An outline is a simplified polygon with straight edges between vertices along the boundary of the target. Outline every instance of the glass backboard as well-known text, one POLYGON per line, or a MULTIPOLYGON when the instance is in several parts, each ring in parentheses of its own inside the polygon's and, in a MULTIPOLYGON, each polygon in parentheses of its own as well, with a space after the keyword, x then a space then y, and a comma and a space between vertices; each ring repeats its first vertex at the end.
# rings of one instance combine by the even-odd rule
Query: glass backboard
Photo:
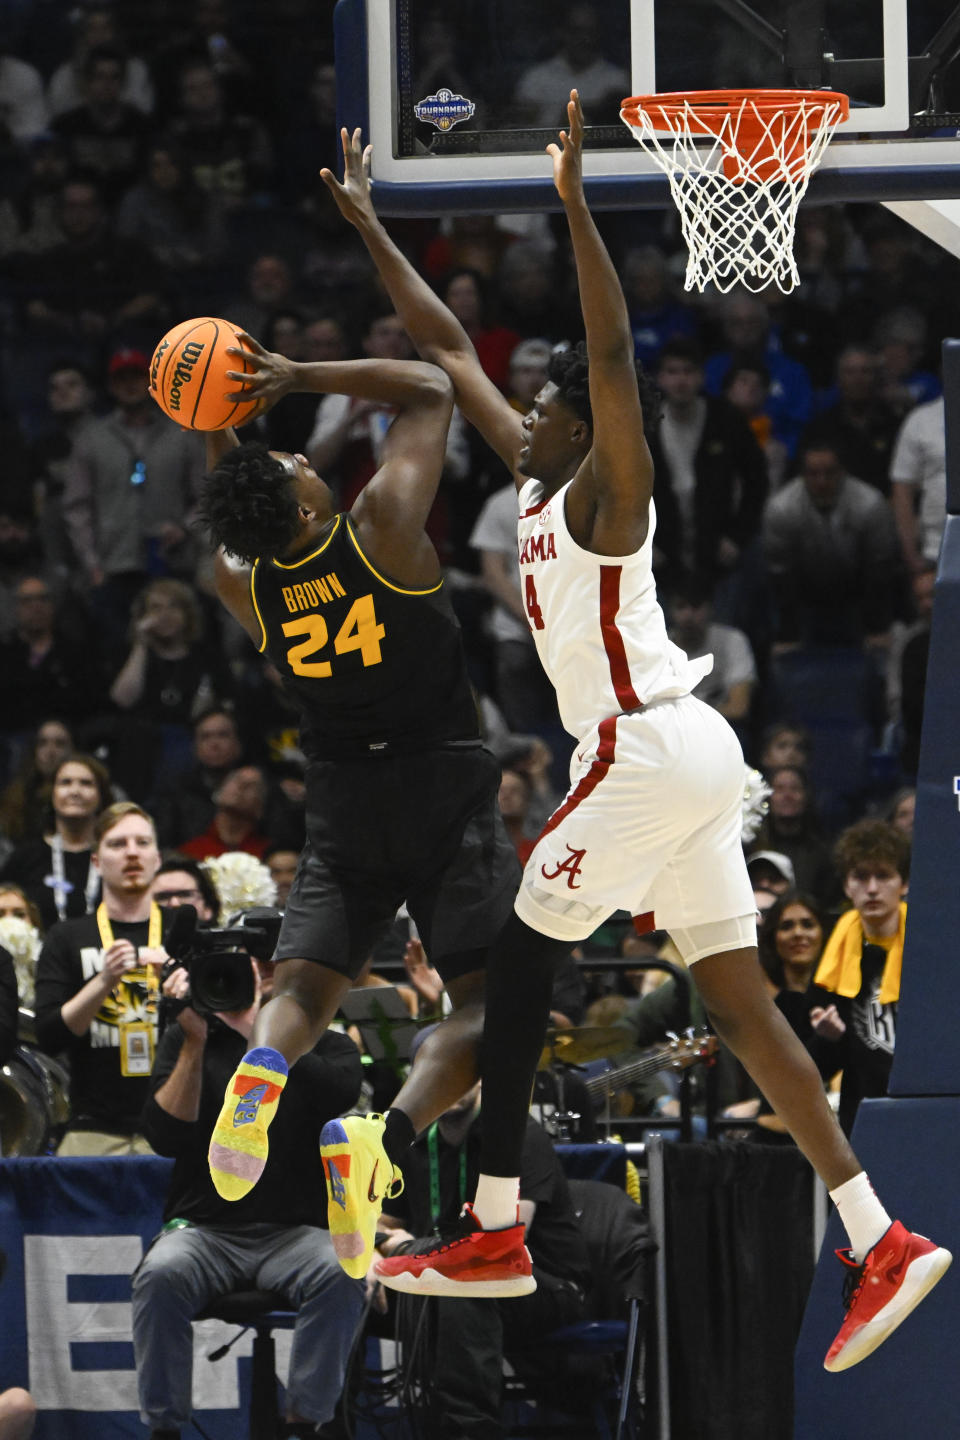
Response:
POLYGON ((714 0, 458 0, 340 0, 336 13, 338 92, 342 124, 361 127, 372 143, 378 209, 387 214, 526 209, 555 205, 545 147, 563 120, 565 94, 572 80, 581 90, 588 127, 584 167, 590 201, 596 207, 660 206, 668 202, 666 183, 618 119, 624 96, 657 91, 715 88, 823 88, 840 90, 852 97, 850 119, 842 125, 810 187, 812 200, 937 198, 957 195, 960 157, 960 5, 944 0, 714 0))

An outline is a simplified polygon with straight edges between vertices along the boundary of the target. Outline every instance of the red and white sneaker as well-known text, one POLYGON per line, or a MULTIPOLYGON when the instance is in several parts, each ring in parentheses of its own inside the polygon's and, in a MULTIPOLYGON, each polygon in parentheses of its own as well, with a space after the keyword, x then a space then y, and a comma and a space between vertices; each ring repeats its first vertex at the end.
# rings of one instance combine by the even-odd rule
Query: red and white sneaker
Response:
POLYGON ((878 1348, 924 1298, 948 1269, 952 1261, 952 1254, 920 1235, 908 1231, 896 1220, 866 1256, 862 1264, 857 1263, 849 1250, 836 1250, 837 1257, 848 1267, 843 1297, 848 1316, 825 1357, 824 1368, 833 1373, 852 1367, 878 1348))
POLYGON ((524 1243, 524 1226, 520 1223, 504 1229, 488 1231, 481 1229, 471 1205, 466 1204, 461 1219, 468 1228, 464 1235, 419 1255, 398 1255, 378 1260, 374 1268, 375 1276, 388 1288, 412 1294, 473 1298, 506 1298, 532 1293, 536 1288, 529 1254, 524 1243))

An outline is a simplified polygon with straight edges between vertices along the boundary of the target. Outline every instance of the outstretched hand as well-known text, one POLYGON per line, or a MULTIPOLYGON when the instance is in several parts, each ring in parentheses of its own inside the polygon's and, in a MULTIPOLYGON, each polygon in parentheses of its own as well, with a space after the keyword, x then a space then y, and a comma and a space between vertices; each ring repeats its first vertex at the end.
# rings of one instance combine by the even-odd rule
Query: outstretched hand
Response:
POLYGON ((243 403, 260 398, 266 405, 272 405, 292 388, 294 376, 294 363, 281 354, 267 351, 246 332, 239 332, 244 343, 245 349, 230 347, 226 352, 229 356, 244 360, 253 370, 245 372, 234 370, 225 372, 228 380, 238 382, 242 387, 238 390, 227 394, 225 398, 235 403, 243 403))
POLYGON ((352 134, 344 127, 340 130, 344 159, 344 179, 342 184, 330 169, 325 167, 320 172, 320 177, 332 195, 345 219, 356 226, 363 218, 374 217, 371 195, 370 173, 372 150, 370 145, 362 146, 360 128, 355 129, 352 134))
POLYGON ((553 160, 555 188, 564 204, 582 197, 582 159, 583 115, 578 92, 575 88, 571 93, 567 108, 569 129, 560 131, 560 144, 552 143, 546 147, 553 160))

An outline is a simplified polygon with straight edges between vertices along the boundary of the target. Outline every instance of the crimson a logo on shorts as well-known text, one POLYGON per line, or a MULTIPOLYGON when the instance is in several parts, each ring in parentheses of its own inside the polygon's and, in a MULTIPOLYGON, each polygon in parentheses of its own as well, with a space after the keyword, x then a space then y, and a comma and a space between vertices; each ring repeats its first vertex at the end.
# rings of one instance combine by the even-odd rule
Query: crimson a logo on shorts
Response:
POLYGON ((565 874, 568 888, 573 889, 581 888, 576 878, 581 874, 581 866, 586 854, 586 849, 575 849, 567 843, 566 848, 569 853, 567 858, 557 864, 557 868, 549 873, 544 865, 541 866, 541 873, 545 879, 551 880, 559 878, 561 874, 565 874))

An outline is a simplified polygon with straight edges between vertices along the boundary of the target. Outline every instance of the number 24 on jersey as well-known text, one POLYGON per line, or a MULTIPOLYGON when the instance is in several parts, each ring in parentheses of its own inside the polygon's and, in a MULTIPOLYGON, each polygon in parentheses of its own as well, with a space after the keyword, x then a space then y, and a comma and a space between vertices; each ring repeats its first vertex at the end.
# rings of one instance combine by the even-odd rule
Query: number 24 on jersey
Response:
MULTIPOLYGON (((382 662, 381 643, 385 635, 385 627, 376 620, 372 593, 358 598, 351 607, 333 641, 333 650, 336 656, 359 650, 365 668, 382 662)), ((300 636, 305 637, 301 642, 290 647, 286 658, 293 672, 297 675, 309 678, 329 678, 334 670, 330 660, 311 659, 328 645, 329 634, 327 625, 321 613, 312 613, 282 625, 283 634, 289 638, 300 636)))

